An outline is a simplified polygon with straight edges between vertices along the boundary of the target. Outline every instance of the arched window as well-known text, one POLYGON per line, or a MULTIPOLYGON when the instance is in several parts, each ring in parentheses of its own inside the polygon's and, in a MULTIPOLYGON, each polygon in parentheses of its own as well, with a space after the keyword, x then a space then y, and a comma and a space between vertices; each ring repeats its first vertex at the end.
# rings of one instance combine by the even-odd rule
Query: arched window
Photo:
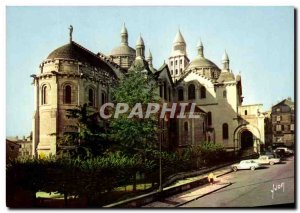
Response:
POLYGON ((181 89, 178 89, 178 101, 183 101, 184 100, 184 96, 183 89, 179 88, 181 89))
POLYGON ((71 104, 71 86, 70 85, 66 85, 64 89, 64 103, 67 104, 71 104))
POLYGON ((88 94, 89 106, 94 106, 94 90, 93 89, 89 89, 88 94))
POLYGON ((101 105, 105 104, 106 102, 106 96, 105 92, 102 92, 101 95, 101 105))
POLYGON ((247 115, 247 110, 246 111, 245 109, 244 114, 247 115))
POLYGON ((42 87, 42 105, 48 104, 48 90, 46 85, 42 87))
POLYGON ((178 73, 178 69, 175 70, 176 76, 178 73))
POLYGON ((194 84, 190 84, 188 87, 188 98, 189 100, 194 99, 195 99, 195 85, 194 84))
POLYGON ((184 131, 187 132, 188 130, 188 122, 185 122, 184 125, 184 131))
POLYGON ((208 112, 207 115, 207 122, 209 126, 212 125, 212 116, 211 112, 208 112))
POLYGON ((228 125, 229 124, 225 123, 222 125, 223 139, 228 139, 228 125))
POLYGON ((223 92, 223 98, 226 98, 227 97, 227 93, 225 89, 223 92))
POLYGON ((200 91, 200 99, 202 99, 206 98, 206 88, 203 86, 201 86, 200 91))

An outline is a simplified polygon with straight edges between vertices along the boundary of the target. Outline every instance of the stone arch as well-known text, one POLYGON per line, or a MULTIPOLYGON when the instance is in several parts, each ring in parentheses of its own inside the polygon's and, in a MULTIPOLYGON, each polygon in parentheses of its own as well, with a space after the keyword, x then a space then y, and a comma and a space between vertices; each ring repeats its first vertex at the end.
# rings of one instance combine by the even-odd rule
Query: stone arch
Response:
POLYGON ((253 152, 260 153, 260 146, 262 143, 261 133, 258 128, 252 125, 248 124, 242 124, 235 129, 234 134, 234 147, 240 150, 242 150, 246 148, 250 150, 250 148, 253 152), (244 137, 251 137, 252 134, 252 142, 253 142, 251 146, 243 144, 241 143, 245 143, 244 137))
POLYGON ((177 87, 176 92, 177 100, 180 101, 184 101, 185 99, 185 94, 184 96, 185 90, 186 89, 182 86, 178 86, 180 87, 177 87))
POLYGON ((78 94, 78 89, 76 85, 77 84, 75 84, 71 81, 66 81, 62 83, 60 88, 62 92, 60 92, 61 99, 63 104, 72 104, 76 102, 78 97, 77 98, 78 94), (69 85, 71 89, 71 91, 70 96, 71 94, 70 101, 70 102, 66 100, 66 89, 69 85))
POLYGON ((94 85, 90 84, 85 87, 85 98, 86 96, 85 100, 87 101, 85 101, 88 105, 92 107, 96 107, 97 91, 96 87, 94 85))
POLYGON ((51 103, 51 87, 50 83, 46 82, 43 82, 40 86, 40 105, 50 105, 51 103))

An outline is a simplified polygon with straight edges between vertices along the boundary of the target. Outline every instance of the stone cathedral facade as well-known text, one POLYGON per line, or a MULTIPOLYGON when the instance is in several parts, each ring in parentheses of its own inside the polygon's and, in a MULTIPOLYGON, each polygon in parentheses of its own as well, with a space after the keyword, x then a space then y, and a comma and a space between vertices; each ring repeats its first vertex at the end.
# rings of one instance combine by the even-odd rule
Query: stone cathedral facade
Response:
MULTIPOLYGON (((171 119, 163 123, 168 128, 163 137, 163 144, 166 148, 173 149, 201 144, 202 142, 221 143, 229 151, 259 152, 264 144, 264 117, 261 104, 243 105, 242 84, 242 79, 240 75, 235 75, 230 68, 230 60, 226 51, 221 59, 222 66, 218 67, 215 63, 206 58, 203 44, 200 40, 195 49, 198 55, 193 59, 189 59, 186 49, 187 45, 182 34, 179 29, 173 43, 171 53, 166 63, 157 69, 153 67, 151 51, 145 57, 145 44, 142 36, 138 38, 135 48, 129 46, 127 29, 124 24, 121 30, 121 43, 108 54, 94 53, 72 40, 72 31, 70 31, 70 42, 56 49, 40 64, 38 73, 33 75, 34 95, 33 134, 33 156, 56 154, 58 137, 68 130, 68 126, 75 121, 66 118, 66 110, 86 103, 92 109, 96 111, 105 103, 110 101, 110 92, 113 83, 126 76, 125 74, 138 67, 144 72, 154 76, 159 85, 159 94, 163 101, 169 103, 197 103, 195 113, 199 114, 201 118, 185 119, 171 119)), ((170 43, 165 46, 169 48, 170 43)))

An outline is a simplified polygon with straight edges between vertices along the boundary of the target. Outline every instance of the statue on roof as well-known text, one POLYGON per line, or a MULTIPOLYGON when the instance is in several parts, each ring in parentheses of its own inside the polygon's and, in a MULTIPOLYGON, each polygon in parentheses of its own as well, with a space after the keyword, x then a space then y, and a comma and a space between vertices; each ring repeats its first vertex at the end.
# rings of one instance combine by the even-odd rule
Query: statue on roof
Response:
POLYGON ((72 38, 73 28, 72 24, 71 26, 70 24, 69 31, 70 42, 72 42, 72 38))

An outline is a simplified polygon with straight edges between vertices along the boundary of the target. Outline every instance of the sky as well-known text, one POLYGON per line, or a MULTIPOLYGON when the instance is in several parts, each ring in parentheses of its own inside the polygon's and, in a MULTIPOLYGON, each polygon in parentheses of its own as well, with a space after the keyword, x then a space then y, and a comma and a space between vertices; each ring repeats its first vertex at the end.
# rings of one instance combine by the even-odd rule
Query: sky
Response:
POLYGON ((294 7, 288 7, 161 7, 67 7, 6 7, 6 136, 19 136, 28 135, 32 129, 32 120, 34 105, 34 89, 30 75, 38 73, 40 63, 55 49, 69 42, 69 24, 73 26, 73 40, 91 51, 109 54, 112 49, 120 44, 120 33, 121 27, 125 22, 129 35, 129 45, 133 48, 140 33, 144 40, 147 54, 150 47, 152 53, 154 67, 159 68, 170 55, 173 41, 179 27, 187 44, 188 57, 193 60, 197 54, 196 46, 199 39, 204 43, 204 56, 222 68, 221 59, 225 49, 230 59, 230 67, 235 75, 240 73, 242 77, 244 104, 251 104, 260 103, 264 105, 264 110, 269 110, 271 106, 285 98, 290 97, 294 100, 294 7))

